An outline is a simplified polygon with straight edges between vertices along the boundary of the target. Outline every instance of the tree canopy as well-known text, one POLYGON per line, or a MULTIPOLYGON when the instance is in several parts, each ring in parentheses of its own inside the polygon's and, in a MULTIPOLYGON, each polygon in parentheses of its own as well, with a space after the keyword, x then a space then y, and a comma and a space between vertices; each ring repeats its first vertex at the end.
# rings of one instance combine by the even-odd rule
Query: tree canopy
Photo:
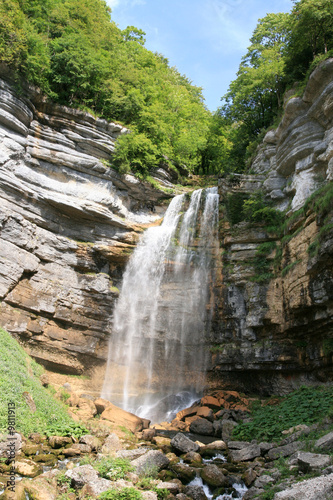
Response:
POLYGON ((54 101, 71 106, 84 107, 109 120, 116 120, 129 127, 133 132, 122 138, 123 151, 117 150, 115 161, 123 170, 132 169, 144 175, 161 161, 168 161, 172 168, 185 164, 189 171, 195 170, 200 162, 199 150, 203 145, 210 118, 210 114, 204 104, 201 88, 195 86, 175 68, 170 66, 166 58, 145 48, 145 33, 132 25, 121 31, 111 18, 111 10, 103 0, 0 0, 0 58, 15 71, 36 85, 54 101))

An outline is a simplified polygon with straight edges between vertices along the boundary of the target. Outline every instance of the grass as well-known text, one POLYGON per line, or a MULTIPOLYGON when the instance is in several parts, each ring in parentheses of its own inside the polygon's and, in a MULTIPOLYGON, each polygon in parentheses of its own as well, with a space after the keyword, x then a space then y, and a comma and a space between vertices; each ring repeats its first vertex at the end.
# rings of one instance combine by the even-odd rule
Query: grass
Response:
POLYGON ((85 457, 80 461, 80 465, 91 464, 98 473, 102 478, 108 479, 114 481, 121 479, 125 479, 128 473, 133 471, 134 468, 127 459, 118 458, 110 457, 102 457, 97 460, 91 457, 85 457))
POLYGON ((278 405, 274 406, 256 406, 252 408, 252 422, 239 424, 235 429, 233 435, 235 439, 250 441, 254 439, 272 441, 280 441, 282 438, 282 431, 299 424, 304 424, 309 425, 319 422, 327 416, 333 416, 333 387, 302 387, 282 399, 278 405))
POLYGON ((6 432, 8 419, 7 414, 8 403, 14 402, 16 417, 15 430, 21 432, 26 436, 33 432, 38 432, 42 434, 53 426, 58 426, 59 429, 65 429, 77 424, 70 417, 67 413, 65 406, 54 398, 48 390, 44 388, 39 380, 39 376, 43 373, 43 368, 27 355, 23 349, 13 337, 1 328, 0 331, 0 432, 6 432), (23 393, 29 393, 33 400, 36 406, 36 412, 31 410, 23 393))

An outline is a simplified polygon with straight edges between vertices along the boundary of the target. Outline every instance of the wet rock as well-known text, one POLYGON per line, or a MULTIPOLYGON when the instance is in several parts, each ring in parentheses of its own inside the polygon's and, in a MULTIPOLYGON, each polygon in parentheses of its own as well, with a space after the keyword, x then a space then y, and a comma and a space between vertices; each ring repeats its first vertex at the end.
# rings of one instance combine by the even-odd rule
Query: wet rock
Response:
POLYGON ((333 432, 331 432, 327 434, 318 439, 315 443, 315 447, 323 450, 327 450, 328 451, 333 450, 333 432))
POLYGON ((169 448, 170 448, 171 444, 171 439, 166 437, 159 436, 155 436, 152 441, 155 444, 160 448, 164 449, 169 448))
POLYGON ((66 471, 65 476, 71 479, 72 486, 79 489, 83 487, 86 483, 95 481, 98 477, 98 475, 94 468, 90 465, 82 465, 66 471))
POLYGON ((207 500, 207 498, 202 487, 193 485, 195 486, 187 486, 184 491, 185 495, 189 496, 191 499, 196 500, 207 500))
POLYGON ((201 476, 204 481, 210 486, 215 487, 223 486, 228 484, 228 480, 217 466, 213 464, 204 467, 201 472, 201 476))
POLYGON ((69 444, 71 444, 73 443, 72 439, 68 437, 58 436, 50 436, 49 439, 49 443, 52 449, 53 448, 58 449, 63 447, 69 444))
POLYGON ((66 457, 76 457, 81 455, 81 450, 72 446, 71 448, 65 448, 63 451, 63 455, 66 457))
POLYGON ((177 433, 171 441, 171 446, 179 453, 187 453, 191 451, 197 452, 200 448, 200 446, 194 442, 182 433, 177 433))
POLYGON ((246 486, 248 487, 252 485, 257 477, 257 473, 256 472, 253 468, 250 468, 246 470, 242 477, 243 480, 246 486))
POLYGON ((43 453, 36 455, 33 460, 33 461, 38 463, 42 462, 43 463, 47 466, 52 466, 56 464, 57 462, 57 457, 53 454, 48 454, 43 453))
POLYGON ((184 462, 187 463, 188 463, 195 467, 196 466, 200 465, 202 462, 202 458, 200 454, 195 452, 187 452, 183 457, 184 462))
POLYGON ((180 411, 180 412, 177 413, 176 418, 179 420, 185 420, 186 417, 194 416, 200 408, 200 406, 196 404, 190 407, 180 411))
POLYGON ((204 435, 213 436, 214 434, 214 428, 212 422, 209 421, 204 418, 199 418, 192 422, 190 426, 190 430, 192 433, 204 435))
POLYGON ((170 460, 161 452, 157 450, 152 450, 137 458, 131 461, 131 463, 135 469, 136 473, 140 475, 144 473, 148 475, 150 471, 151 472, 159 471, 169 466, 170 460))
POLYGON ((17 485, 17 494, 19 499, 20 492, 22 492, 22 499, 28 498, 32 498, 38 500, 56 500, 59 496, 57 489, 57 483, 56 478, 51 476, 47 473, 39 476, 32 480, 24 480, 17 485))
POLYGON ((179 464, 175 464, 170 467, 172 471, 174 471, 182 482, 188 483, 196 477, 196 469, 187 465, 182 463, 177 463, 179 464))
POLYGON ((203 452, 207 450, 207 449, 217 451, 222 451, 227 449, 227 446, 225 442, 221 440, 217 440, 212 442, 207 445, 203 446, 200 448, 200 452, 203 451, 203 452))

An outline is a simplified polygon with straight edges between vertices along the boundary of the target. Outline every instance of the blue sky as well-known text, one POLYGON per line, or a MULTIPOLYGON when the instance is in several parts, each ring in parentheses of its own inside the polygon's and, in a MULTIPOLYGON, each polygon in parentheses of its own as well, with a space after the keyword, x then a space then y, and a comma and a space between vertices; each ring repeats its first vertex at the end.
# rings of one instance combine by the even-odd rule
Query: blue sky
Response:
POLYGON ((215 111, 221 103, 220 99, 227 92, 230 82, 235 78, 241 58, 246 52, 250 38, 259 18, 263 17, 269 12, 289 12, 293 4, 291 0, 105 0, 112 9, 112 18, 122 30, 130 25, 136 26, 146 32, 146 48, 162 54, 168 59, 171 66, 176 66, 179 72, 186 75, 194 85, 202 87, 206 105, 211 111, 215 111))

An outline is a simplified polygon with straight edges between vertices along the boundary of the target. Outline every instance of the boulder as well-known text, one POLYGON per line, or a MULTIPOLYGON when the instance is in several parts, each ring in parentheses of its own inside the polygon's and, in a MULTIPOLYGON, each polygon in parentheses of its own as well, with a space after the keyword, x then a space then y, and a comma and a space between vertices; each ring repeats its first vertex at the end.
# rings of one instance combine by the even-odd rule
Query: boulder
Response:
POLYGON ((257 474, 255 470, 251 467, 245 471, 242 477, 243 480, 246 486, 248 487, 252 485, 257 477, 257 474))
POLYGON ((42 468, 38 463, 37 465, 34 461, 27 459, 21 459, 15 461, 15 469, 16 473, 22 476, 27 477, 33 478, 37 476, 43 472, 42 468))
POLYGON ((200 448, 198 444, 194 442, 182 433, 177 433, 171 441, 171 446, 179 453, 187 453, 191 451, 197 452, 200 448))
POLYGON ((204 418, 198 418, 190 424, 190 432, 197 434, 212 436, 214 435, 214 428, 212 422, 209 421, 204 418))
POLYGON ((92 496, 98 496, 103 492, 113 487, 114 483, 106 479, 98 477, 98 475, 91 465, 84 465, 73 468, 67 471, 65 475, 71 479, 71 486, 80 489, 85 488, 81 492, 81 494, 92 496))
POLYGON ((90 446, 91 450, 94 451, 98 451, 101 445, 101 443, 99 439, 95 436, 91 435, 85 435, 80 438, 79 443, 81 443, 90 446))
POLYGON ((180 492, 180 488, 178 484, 173 482, 164 482, 160 481, 155 487, 157 489, 164 489, 168 490, 171 494, 175 495, 179 493, 180 492))
POLYGON ((200 408, 200 406, 196 404, 197 405, 194 405, 189 408, 184 409, 177 413, 176 418, 176 419, 181 420, 185 420, 186 417, 194 416, 200 408))
POLYGON ((197 466, 201 464, 202 462, 202 458, 200 454, 192 451, 187 453, 182 457, 185 463, 188 463, 194 466, 197 466))
POLYGON ((80 397, 77 406, 79 408, 76 414, 81 420, 89 420, 93 418, 97 414, 97 410, 95 405, 94 402, 89 399, 80 397))
POLYGON ((333 450, 333 432, 331 432, 327 434, 318 439, 315 443, 315 447, 323 450, 327 450, 328 451, 333 450))
POLYGON ((223 441, 227 442, 229 441, 231 436, 234 429, 237 425, 237 423, 232 420, 222 420, 221 423, 221 434, 223 441))
POLYGON ((94 403, 98 414, 102 414, 111 404, 111 402, 105 399, 101 398, 98 398, 94 400, 94 403))
POLYGON ((305 473, 316 471, 318 472, 327 467, 331 464, 331 457, 328 455, 317 454, 306 452, 298 452, 298 462, 299 470, 305 473))
POLYGON ((145 454, 149 451, 149 449, 145 447, 140 447, 140 448, 129 450, 121 450, 116 453, 117 457, 126 459, 130 461, 140 457, 145 454))
POLYGON ((206 406, 203 406, 199 408, 196 414, 198 416, 206 419, 212 422, 214 421, 214 414, 212 409, 206 406))
POLYGON ((228 480, 217 466, 213 464, 210 464, 203 468, 201 472, 201 476, 202 478, 209 486, 216 487, 222 486, 228 484, 228 480))
POLYGON ((100 452, 103 454, 112 454, 122 449, 122 446, 120 442, 119 438, 116 434, 112 433, 106 438, 100 452))
POLYGON ((218 399, 212 396, 204 396, 201 400, 201 406, 208 407, 212 409, 218 409, 218 411, 221 407, 221 405, 218 399))
POLYGON ((70 437, 58 436, 50 436, 49 439, 49 443, 51 447, 51 448, 58 449, 70 444, 74 443, 70 437))
POLYGON ((188 483, 193 480, 196 476, 196 469, 185 464, 182 463, 172 464, 171 468, 177 475, 177 476, 182 482, 187 483, 188 483))
POLYGON ((311 479, 306 480, 295 484, 288 488, 275 494, 274 500, 329 500, 332 498, 333 483, 333 474, 325 476, 321 476, 311 479))
POLYGON ((280 457, 286 457, 291 455, 302 448, 304 448, 305 444, 304 442, 292 442, 292 443, 282 446, 270 449, 267 454, 267 455, 270 460, 274 460, 279 458, 280 457))
POLYGON ((150 429, 146 428, 148 429, 143 429, 142 434, 142 439, 146 441, 152 441, 156 434, 156 429, 152 428, 150 429))
POLYGON ((51 477, 47 473, 39 476, 32 480, 27 479, 17 484, 16 498, 20 498, 20 492, 22 492, 22 498, 32 498, 38 500, 56 500, 59 496, 57 489, 57 482, 55 477, 51 477))
POLYGON ((134 433, 142 431, 143 427, 143 423, 141 418, 114 405, 110 403, 110 405, 105 409, 101 415, 101 419, 106 420, 118 426, 124 426, 129 430, 134 433))
POLYGON ((186 487, 184 491, 185 495, 189 496, 191 499, 196 500, 208 500, 206 495, 204 492, 203 488, 200 486, 192 485, 191 487, 190 485, 186 487))
POLYGON ((259 446, 254 444, 255 445, 251 445, 239 450, 235 450, 230 452, 230 457, 233 462, 239 462, 251 460, 261 455, 260 447, 259 446))
POLYGON ((152 450, 137 458, 131 461, 131 463, 135 469, 135 472, 140 475, 143 474, 150 474, 148 473, 159 471, 165 468, 167 468, 170 462, 168 458, 159 450, 152 450))

